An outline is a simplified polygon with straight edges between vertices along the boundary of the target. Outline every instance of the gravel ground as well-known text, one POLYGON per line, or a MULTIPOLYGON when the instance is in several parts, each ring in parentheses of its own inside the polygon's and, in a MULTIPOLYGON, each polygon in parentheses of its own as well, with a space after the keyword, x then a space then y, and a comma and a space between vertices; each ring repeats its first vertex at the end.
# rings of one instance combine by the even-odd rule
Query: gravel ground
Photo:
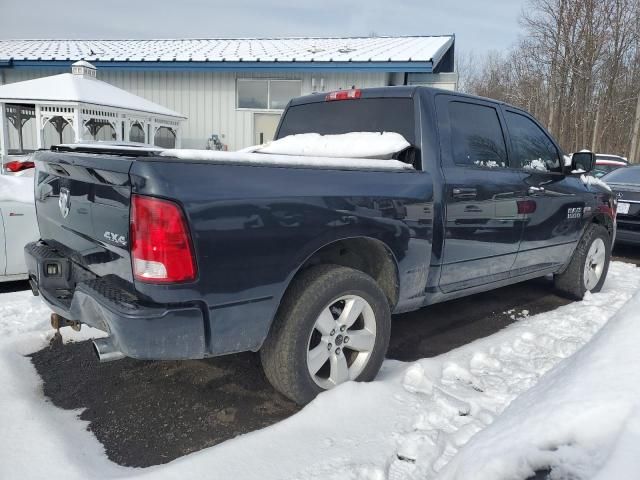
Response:
MULTIPOLYGON (((95 359, 90 342, 62 345, 56 343, 32 355, 32 361, 42 378, 45 395, 57 406, 67 409, 84 409, 79 418, 89 421, 89 428, 103 445, 110 459, 121 465, 143 467, 165 463, 184 455, 219 443, 231 438, 275 423, 295 413, 299 408, 274 391, 267 382, 260 368, 258 355, 250 353, 197 361, 169 362, 145 362, 128 359, 100 365, 95 359)), ((531 315, 553 309, 569 301, 554 294, 551 282, 545 278, 532 281, 437 305, 394 317, 388 358, 409 361, 437 355, 498 331, 525 314, 524 309, 531 315)), ((640 264, 640 254, 629 248, 617 253, 624 260, 640 264)))

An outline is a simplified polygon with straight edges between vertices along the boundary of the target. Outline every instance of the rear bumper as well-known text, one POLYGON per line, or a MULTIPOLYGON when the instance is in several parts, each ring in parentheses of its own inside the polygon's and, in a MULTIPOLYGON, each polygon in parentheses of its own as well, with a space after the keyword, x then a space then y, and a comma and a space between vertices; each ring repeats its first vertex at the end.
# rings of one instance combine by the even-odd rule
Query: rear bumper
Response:
POLYGON ((59 254, 42 242, 34 242, 25 246, 25 257, 31 282, 53 311, 66 318, 79 321, 95 328, 108 332, 112 338, 115 347, 125 355, 136 359, 190 359, 206 357, 206 336, 203 310, 196 305, 164 305, 151 303, 141 298, 126 284, 116 277, 97 277, 59 254), (56 264, 58 273, 54 275, 50 272, 54 270, 56 264))

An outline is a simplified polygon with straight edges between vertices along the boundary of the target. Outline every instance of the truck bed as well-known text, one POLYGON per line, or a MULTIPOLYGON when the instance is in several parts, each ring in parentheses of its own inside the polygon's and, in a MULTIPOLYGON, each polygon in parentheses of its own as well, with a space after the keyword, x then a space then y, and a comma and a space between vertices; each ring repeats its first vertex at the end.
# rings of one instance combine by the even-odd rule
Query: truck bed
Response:
MULTIPOLYGON (((200 312, 199 326, 205 343, 191 348, 163 347, 163 353, 154 352, 155 358, 176 358, 176 351, 189 352, 189 358, 258 349, 263 341, 283 293, 296 271, 318 250, 340 239, 366 237, 384 244, 397 263, 403 298, 397 298, 396 309, 419 302, 425 286, 432 228, 432 190, 429 175, 399 161, 305 157, 251 153, 167 151, 118 148, 98 149, 94 146, 75 145, 35 154, 37 172, 36 201, 42 241, 61 258, 70 260, 69 279, 62 285, 50 284, 49 300, 62 299, 57 311, 72 318, 72 303, 86 302, 93 284, 79 288, 79 284, 99 280, 103 292, 107 285, 157 313, 177 308, 200 312), (198 274, 193 282, 162 285, 134 280, 129 242, 131 197, 135 195, 166 199, 176 203, 184 213, 195 252, 198 274), (67 196, 70 210, 65 218, 60 207, 67 196), (238 336, 238 321, 244 334, 238 336)), ((120 345, 124 353, 140 359, 142 350, 120 345)), ((40 288, 48 291, 40 278, 40 288)), ((97 328, 112 328, 98 323, 97 328)))

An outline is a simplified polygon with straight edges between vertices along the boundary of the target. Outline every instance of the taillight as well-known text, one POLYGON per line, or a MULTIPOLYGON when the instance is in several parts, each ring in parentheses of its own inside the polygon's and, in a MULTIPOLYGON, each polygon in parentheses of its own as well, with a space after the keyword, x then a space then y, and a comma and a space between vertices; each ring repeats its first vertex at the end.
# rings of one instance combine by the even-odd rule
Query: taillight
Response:
POLYGON ((359 99, 361 96, 361 89, 351 89, 349 90, 343 90, 331 92, 326 95, 325 101, 348 100, 353 99, 359 99))
POLYGON ((17 161, 12 161, 5 164, 5 170, 6 170, 10 172, 18 172, 26 169, 33 168, 35 166, 34 162, 28 161, 23 162, 17 161))
POLYGON ((197 272, 192 244, 182 210, 176 203, 166 200, 133 194, 131 206, 130 229, 130 240, 133 270, 135 278, 144 282, 157 283, 167 283, 186 282, 194 280, 197 272))
POLYGON ((612 203, 610 202, 607 204, 603 204, 598 206, 597 209, 598 212, 603 213, 613 219, 617 218, 616 217, 617 211, 616 213, 617 208, 613 207, 612 203))
POLYGON ((520 214, 531 214, 535 212, 537 206, 535 201, 533 200, 519 200, 515 203, 517 203, 517 213, 520 214))

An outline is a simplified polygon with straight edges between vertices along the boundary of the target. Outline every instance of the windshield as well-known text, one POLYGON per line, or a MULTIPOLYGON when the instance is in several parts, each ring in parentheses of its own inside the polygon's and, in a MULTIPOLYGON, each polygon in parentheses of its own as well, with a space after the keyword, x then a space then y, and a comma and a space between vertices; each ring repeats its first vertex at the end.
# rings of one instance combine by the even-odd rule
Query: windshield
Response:
POLYGON ((597 178, 600 178, 609 173, 613 171, 622 167, 624 166, 620 165, 600 165, 596 164, 591 173, 591 174, 597 178))
POLYGON ((602 177, 603 181, 611 183, 619 183, 636 184, 640 184, 640 167, 634 167, 630 168, 619 168, 606 175, 602 177))

